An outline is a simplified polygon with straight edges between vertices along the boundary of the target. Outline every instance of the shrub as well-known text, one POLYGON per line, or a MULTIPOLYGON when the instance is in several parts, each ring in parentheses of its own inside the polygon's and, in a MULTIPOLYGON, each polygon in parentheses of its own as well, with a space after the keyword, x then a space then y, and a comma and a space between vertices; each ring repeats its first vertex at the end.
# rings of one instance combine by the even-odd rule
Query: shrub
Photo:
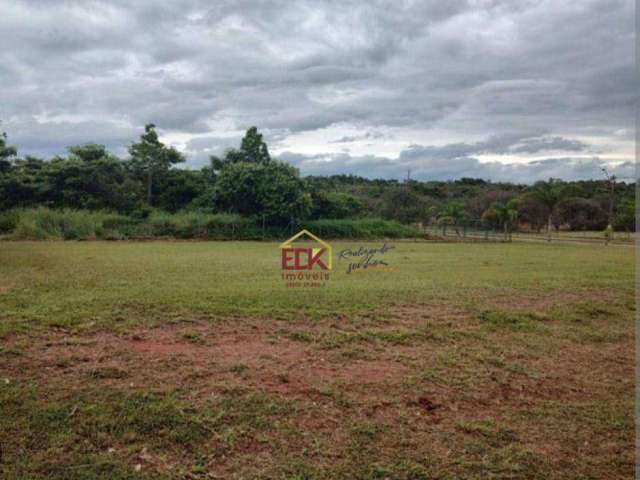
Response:
POLYGON ((421 234, 418 229, 393 221, 389 221, 381 219, 371 218, 372 219, 342 220, 329 219, 304 222, 303 227, 324 238, 362 238, 366 239, 385 238, 408 238, 417 237, 421 234))
POLYGON ((41 207, 36 209, 27 209, 8 212, 0 216, 0 225, 16 239, 105 239, 112 240, 141 237, 145 238, 164 237, 189 239, 240 240, 284 239, 303 227, 322 237, 329 238, 361 238, 365 239, 388 238, 404 238, 416 237, 421 234, 416 228, 393 221, 371 218, 355 220, 341 219, 328 219, 303 222, 295 231, 276 225, 262 225, 262 218, 249 218, 234 214, 214 214, 195 211, 184 211, 173 214, 154 210, 145 221, 109 212, 78 210, 57 210, 41 207))
POLYGON ((19 215, 19 210, 14 210, 4 212, 0 212, 0 234, 9 233, 13 232, 16 227, 18 221, 19 215))
POLYGON ((33 209, 17 210, 17 218, 13 232, 13 237, 19 239, 88 239, 101 238, 106 231, 114 232, 114 225, 124 223, 128 217, 100 211, 94 212, 83 210, 54 210, 44 207, 33 209))

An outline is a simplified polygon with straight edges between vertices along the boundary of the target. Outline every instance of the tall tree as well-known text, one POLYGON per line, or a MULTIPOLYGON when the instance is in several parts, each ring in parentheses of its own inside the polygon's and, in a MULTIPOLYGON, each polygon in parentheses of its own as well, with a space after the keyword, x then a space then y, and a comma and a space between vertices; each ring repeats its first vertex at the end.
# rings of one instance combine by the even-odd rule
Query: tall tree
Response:
POLYGON ((85 162, 92 162, 106 158, 110 155, 107 150, 105 146, 93 143, 88 143, 86 144, 68 147, 68 151, 70 152, 72 156, 77 158, 85 162))
POLYGON ((257 127, 251 126, 247 131, 241 143, 241 150, 245 156, 245 161, 253 163, 265 163, 271 160, 266 143, 263 140, 263 135, 258 132, 257 127))
POLYGON ((6 141, 8 136, 4 132, 0 134, 0 173, 7 172, 11 167, 11 163, 10 159, 17 155, 17 151, 15 147, 7 145, 6 141))
POLYGON ((222 170, 225 165, 242 162, 253 163, 269 163, 271 160, 267 145, 263 139, 263 135, 259 133, 257 127, 253 126, 247 130, 241 142, 240 148, 227 150, 223 159, 216 156, 211 156, 211 165, 214 170, 222 170))
POLYGON ((184 156, 173 147, 168 147, 159 140, 154 124, 147 124, 145 127, 145 133, 140 136, 140 142, 132 144, 129 148, 129 152, 131 156, 131 163, 135 171, 142 175, 146 178, 147 196, 147 202, 150 207, 153 203, 153 191, 154 179, 165 174, 172 165, 186 161, 184 156))
POLYGON ((464 223, 467 218, 467 214, 464 205, 461 201, 450 201, 442 206, 438 214, 437 219, 438 224, 443 226, 443 232, 446 236, 446 225, 453 225, 458 236, 459 234, 458 226, 464 223))
POLYGON ((491 208, 495 211, 496 217, 499 223, 503 228, 504 241, 510 241, 511 237, 510 232, 517 219, 518 212, 516 206, 516 202, 512 200, 508 202, 496 202, 491 208))
POLYGON ((535 183, 531 194, 546 206, 547 212, 547 241, 551 241, 551 234, 553 214, 555 209, 558 204, 565 196, 565 184, 561 180, 551 178, 547 181, 540 181, 535 183))
POLYGON ((216 207, 223 211, 231 211, 242 215, 255 216, 273 224, 285 224, 293 218, 300 220, 308 216, 311 206, 311 197, 305 193, 305 184, 300 178, 297 170, 289 164, 274 161, 266 163, 256 163, 242 162, 230 165, 223 169, 216 181, 215 194, 216 207))

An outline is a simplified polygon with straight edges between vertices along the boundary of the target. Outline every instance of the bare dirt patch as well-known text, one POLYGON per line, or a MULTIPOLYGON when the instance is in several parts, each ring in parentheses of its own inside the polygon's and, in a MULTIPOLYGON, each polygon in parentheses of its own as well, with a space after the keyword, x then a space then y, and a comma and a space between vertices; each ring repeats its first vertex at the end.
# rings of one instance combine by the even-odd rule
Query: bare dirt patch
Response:
POLYGON ((201 324, 173 325, 122 335, 99 333, 71 339, 60 333, 51 334, 45 339, 32 339, 29 345, 15 361, 12 369, 15 373, 27 371, 44 382, 64 380, 79 387, 89 377, 109 383, 156 385, 181 385, 190 382, 196 387, 227 382, 261 390, 283 393, 303 393, 317 390, 318 386, 336 383, 362 385, 399 381, 406 368, 390 358, 361 359, 345 362, 338 352, 319 350, 311 344, 292 340, 278 335, 278 323, 249 321, 234 326, 201 324))
MULTIPOLYGON (((567 456, 578 449, 593 458, 601 458, 602 465, 584 467, 583 474, 603 473, 615 463, 616 456, 632 456, 632 429, 628 429, 625 403, 610 411, 610 403, 633 396, 633 336, 616 336, 595 342, 571 340, 583 328, 608 328, 601 318, 587 323, 548 321, 545 333, 485 329, 480 321, 463 308, 449 305, 408 305, 397 308, 385 318, 364 319, 361 324, 352 319, 303 320, 296 322, 236 318, 221 323, 185 322, 120 334, 108 332, 74 336, 59 331, 42 338, 14 336, 5 342, 8 349, 15 347, 20 353, 9 357, 0 368, 0 376, 35 379, 46 391, 66 393, 85 390, 88 384, 120 389, 173 390, 195 405, 233 390, 296 404, 289 428, 306 436, 266 433, 261 440, 242 436, 219 466, 231 472, 241 468, 245 454, 273 455, 269 441, 292 452, 316 445, 318 465, 336 459, 357 461, 346 454, 354 444, 370 445, 383 455, 416 453, 416 459, 438 452, 438 462, 448 463, 448 456, 469 455, 468 444, 480 452, 478 462, 492 454, 497 468, 509 468, 509 458, 499 459, 503 448, 516 448, 523 455, 532 453, 550 459, 556 469, 566 472, 567 456), (609 444, 606 448, 587 443, 592 435, 605 435, 609 444)), ((580 301, 583 297, 559 295, 552 300, 524 299, 528 309, 580 301)), ((494 304, 507 308, 506 294, 494 304)), ((546 461, 534 464, 543 470, 546 461)))

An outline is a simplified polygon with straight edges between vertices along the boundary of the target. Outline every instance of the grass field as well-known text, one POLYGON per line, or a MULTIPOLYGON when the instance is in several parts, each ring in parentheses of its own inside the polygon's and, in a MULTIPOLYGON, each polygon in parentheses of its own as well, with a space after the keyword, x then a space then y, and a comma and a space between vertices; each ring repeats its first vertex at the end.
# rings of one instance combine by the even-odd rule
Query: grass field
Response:
MULTIPOLYGON (((0 242, 0 477, 9 479, 242 478, 283 479, 632 478, 634 458, 634 248, 624 246, 539 244, 444 244, 420 242, 391 242, 396 247, 387 253, 388 269, 347 274, 347 263, 338 260, 324 288, 288 289, 280 276, 278 244, 252 242, 0 242)), ((333 243, 334 252, 364 244, 356 241, 333 243)))

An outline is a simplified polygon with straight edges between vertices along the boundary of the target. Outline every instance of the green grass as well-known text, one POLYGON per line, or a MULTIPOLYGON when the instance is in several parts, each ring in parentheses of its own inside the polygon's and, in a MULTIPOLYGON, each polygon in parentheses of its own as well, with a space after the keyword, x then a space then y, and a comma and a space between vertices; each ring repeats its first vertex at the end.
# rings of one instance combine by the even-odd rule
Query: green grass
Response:
POLYGON ((3 461, 8 467, 3 478, 87 478, 169 478, 169 476, 136 473, 133 466, 160 451, 177 452, 188 462, 180 467, 179 477, 186 475, 190 465, 197 465, 206 439, 215 436, 218 450, 227 451, 248 435, 271 429, 274 417, 285 418, 292 410, 289 404, 276 399, 228 393, 197 408, 170 392, 137 390, 127 391, 112 389, 90 389, 72 398, 43 398, 34 384, 21 382, 0 385, 0 408, 11 415, 0 415, 0 441, 3 446, 3 461))
POLYGON ((348 263, 336 260, 340 249, 360 247, 361 241, 334 242, 334 269, 325 288, 287 289, 280 275, 280 252, 276 242, 137 242, 13 241, 0 243, 0 477, 4 479, 183 479, 340 480, 628 478, 633 475, 633 416, 634 250, 623 246, 522 244, 453 244, 400 241, 385 256, 389 269, 346 274, 348 263))
MULTIPOLYGON (((632 290, 633 250, 621 247, 511 244, 440 244, 400 242, 385 255, 391 270, 346 274, 347 262, 334 260, 334 270, 325 288, 316 289, 287 289, 281 277, 278 243, 246 242, 128 242, 124 243, 96 242, 3 242, 0 247, 0 334, 46 326, 69 327, 87 329, 161 323, 188 317, 212 318, 231 315, 245 315, 282 318, 325 317, 339 312, 349 316, 383 310, 389 305, 409 303, 429 303, 444 300, 462 304, 472 304, 494 294, 507 295, 511 292, 545 293, 556 290, 579 292, 612 289, 632 290)), ((334 256, 342 249, 358 247, 362 242, 333 242, 334 256)), ((499 319, 490 314, 489 322, 495 324, 514 323, 513 319, 499 319)), ((523 324, 540 324, 537 320, 528 319, 523 324)))

